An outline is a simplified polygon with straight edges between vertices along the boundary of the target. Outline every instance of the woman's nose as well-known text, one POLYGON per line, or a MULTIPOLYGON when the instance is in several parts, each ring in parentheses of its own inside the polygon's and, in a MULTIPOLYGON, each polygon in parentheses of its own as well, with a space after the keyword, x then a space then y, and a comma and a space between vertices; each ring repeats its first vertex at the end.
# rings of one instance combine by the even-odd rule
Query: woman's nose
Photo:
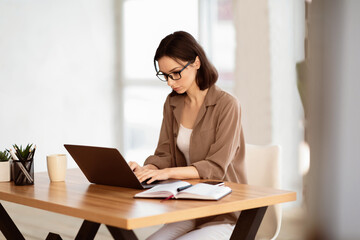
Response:
POLYGON ((169 77, 167 80, 167 82, 168 86, 172 87, 175 81, 173 80, 169 77))

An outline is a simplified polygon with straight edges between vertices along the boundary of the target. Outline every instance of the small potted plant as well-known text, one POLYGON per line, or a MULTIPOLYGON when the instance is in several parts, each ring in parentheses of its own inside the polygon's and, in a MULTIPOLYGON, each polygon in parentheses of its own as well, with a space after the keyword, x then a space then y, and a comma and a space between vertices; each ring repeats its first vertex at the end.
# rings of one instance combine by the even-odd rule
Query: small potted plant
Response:
POLYGON ((0 151, 0 182, 3 182, 10 181, 10 161, 9 163, 10 158, 10 154, 5 150, 6 151, 0 151))

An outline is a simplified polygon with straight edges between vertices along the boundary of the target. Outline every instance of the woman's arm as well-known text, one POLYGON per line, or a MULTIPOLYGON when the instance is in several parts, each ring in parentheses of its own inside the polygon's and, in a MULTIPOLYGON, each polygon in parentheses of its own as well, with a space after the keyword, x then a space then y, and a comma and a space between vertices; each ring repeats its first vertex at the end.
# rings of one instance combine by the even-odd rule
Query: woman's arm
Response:
POLYGON ((178 179, 189 179, 200 178, 199 174, 196 168, 192 166, 182 167, 177 167, 161 169, 157 169, 154 165, 146 165, 144 167, 136 168, 139 170, 135 171, 135 173, 138 178, 140 182, 142 182, 150 178, 150 180, 146 183, 151 183, 156 180, 178 179))
POLYGON ((151 164, 146 165, 142 167, 136 162, 131 161, 129 162, 128 163, 128 164, 132 171, 135 172, 141 171, 146 168, 149 169, 155 170, 159 169, 155 166, 151 164))
MULTIPOLYGON (((193 137, 193 143, 201 143, 205 146, 208 146, 206 140, 210 141, 209 149, 204 158, 204 159, 191 164, 199 171, 200 178, 207 179, 222 179, 226 176, 229 165, 235 160, 235 155, 243 151, 242 147, 244 146, 242 134, 241 119, 241 113, 240 106, 237 100, 231 96, 226 95, 217 102, 218 112, 217 110, 218 117, 215 134, 210 132, 208 136, 204 135, 198 135, 193 137), (206 139, 202 138, 206 137, 206 139)), ((242 164, 241 159, 237 158, 237 164, 242 164)))
POLYGON ((168 96, 164 104, 163 111, 163 119, 160 131, 160 133, 157 147, 155 151, 155 154, 148 157, 145 161, 144 165, 152 165, 156 167, 158 169, 162 169, 167 168, 172 166, 172 162, 171 149, 172 148, 170 138, 172 138, 172 119, 168 116, 170 116, 169 112, 171 112, 171 109, 169 101, 169 96, 168 96))

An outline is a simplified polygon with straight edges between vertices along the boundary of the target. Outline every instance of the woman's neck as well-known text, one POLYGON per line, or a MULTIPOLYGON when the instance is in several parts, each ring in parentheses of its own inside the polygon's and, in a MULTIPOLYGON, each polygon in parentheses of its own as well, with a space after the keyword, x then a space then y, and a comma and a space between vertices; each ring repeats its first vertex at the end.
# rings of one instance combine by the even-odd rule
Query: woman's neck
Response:
POLYGON ((201 91, 197 85, 196 87, 198 88, 192 88, 191 90, 187 91, 187 98, 185 99, 185 103, 190 105, 191 106, 201 106, 204 101, 205 98, 207 93, 208 89, 202 90, 201 91))

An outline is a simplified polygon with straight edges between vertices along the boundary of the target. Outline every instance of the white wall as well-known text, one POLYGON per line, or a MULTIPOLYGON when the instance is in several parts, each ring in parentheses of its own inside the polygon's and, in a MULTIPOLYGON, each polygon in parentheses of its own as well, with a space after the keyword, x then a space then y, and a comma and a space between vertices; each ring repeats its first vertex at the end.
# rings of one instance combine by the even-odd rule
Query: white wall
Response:
POLYGON ((300 143, 303 139, 303 129, 301 125, 303 117, 303 107, 301 104, 299 92, 297 86, 296 63, 304 59, 304 38, 305 16, 304 12, 305 6, 304 0, 269 0, 269 23, 270 35, 271 95, 271 106, 272 142, 282 146, 282 185, 284 189, 290 189, 299 191, 297 197, 300 203, 302 199, 302 179, 299 168, 299 151, 300 143))
POLYGON ((245 0, 234 0, 235 8, 234 7, 237 48, 235 75, 236 75, 235 92, 240 101, 242 108, 242 119, 246 143, 263 145, 270 144, 279 144, 282 148, 282 160, 281 164, 282 188, 298 191, 298 202, 301 202, 301 177, 299 169, 299 157, 298 148, 303 137, 300 122, 302 118, 302 108, 296 82, 296 62, 302 59, 304 50, 303 42, 304 36, 304 2, 299 3, 300 0, 263 0, 259 1, 245 0))
MULTIPOLYGON (((27 1, 0 1, 0 133, 0 151, 10 147, 14 144, 22 144, 33 143, 37 145, 37 152, 35 158, 35 171, 46 171, 46 155, 54 153, 65 153, 63 143, 73 143, 112 146, 114 142, 114 102, 113 97, 114 67, 114 18, 112 1, 27 1)), ((69 162, 69 167, 75 166, 73 162, 69 162)))
POLYGON ((247 0, 234 0, 234 17, 236 33, 236 54, 235 77, 235 93, 239 100, 242 108, 242 121, 244 132, 246 142, 252 144, 269 144, 272 140, 271 101, 271 78, 269 28, 268 0, 261 0, 257 1, 247 0))

